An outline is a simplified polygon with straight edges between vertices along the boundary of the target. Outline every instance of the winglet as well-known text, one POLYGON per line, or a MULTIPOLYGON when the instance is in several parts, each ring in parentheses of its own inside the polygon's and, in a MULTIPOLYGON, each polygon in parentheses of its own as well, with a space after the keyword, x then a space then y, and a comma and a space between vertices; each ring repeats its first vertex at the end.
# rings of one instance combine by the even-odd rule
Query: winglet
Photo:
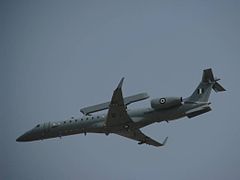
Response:
POLYGON ((166 137, 163 142, 162 145, 163 147, 165 145, 168 139, 168 137, 166 137))
POLYGON ((121 89, 122 87, 123 82, 124 80, 124 76, 119 83, 117 87, 117 89, 121 89))

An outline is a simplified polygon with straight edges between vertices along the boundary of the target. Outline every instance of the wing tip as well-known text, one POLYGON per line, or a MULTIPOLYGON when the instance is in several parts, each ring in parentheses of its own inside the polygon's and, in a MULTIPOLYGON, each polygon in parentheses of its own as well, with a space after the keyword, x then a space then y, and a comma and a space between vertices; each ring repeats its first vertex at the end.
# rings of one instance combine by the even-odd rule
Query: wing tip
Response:
POLYGON ((123 82, 125 78, 123 77, 122 77, 117 87, 117 89, 118 89, 122 88, 123 82))
POLYGON ((161 144, 160 142, 158 147, 165 146, 166 142, 167 143, 168 138, 167 136, 161 144))
POLYGON ((163 142, 162 145, 163 146, 167 143, 168 137, 166 137, 163 142))

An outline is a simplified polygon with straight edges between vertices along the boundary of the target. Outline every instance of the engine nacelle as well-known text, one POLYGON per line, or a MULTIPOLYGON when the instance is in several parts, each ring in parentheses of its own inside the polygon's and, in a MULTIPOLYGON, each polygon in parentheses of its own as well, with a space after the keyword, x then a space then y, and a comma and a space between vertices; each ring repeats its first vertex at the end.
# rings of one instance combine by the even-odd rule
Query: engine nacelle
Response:
POLYGON ((182 103, 182 97, 163 97, 165 98, 160 98, 152 99, 151 102, 151 107, 154 109, 164 109, 172 107, 181 105, 182 103))

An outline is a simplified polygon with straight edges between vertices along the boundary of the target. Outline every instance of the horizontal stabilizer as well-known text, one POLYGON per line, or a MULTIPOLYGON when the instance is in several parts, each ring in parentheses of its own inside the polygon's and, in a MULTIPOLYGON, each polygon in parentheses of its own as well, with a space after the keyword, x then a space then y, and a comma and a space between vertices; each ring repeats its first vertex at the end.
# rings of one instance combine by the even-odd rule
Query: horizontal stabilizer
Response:
POLYGON ((215 84, 213 86, 214 91, 217 92, 226 91, 225 88, 224 88, 217 82, 215 82, 215 84))
MULTIPOLYGON (((105 102, 107 103, 103 103, 87 107, 80 109, 80 113, 81 111, 84 115, 88 115, 88 114, 104 110, 109 108, 110 102, 105 102)), ((124 102, 125 106, 129 105, 129 104, 149 98, 149 95, 146 93, 140 93, 135 95, 129 96, 124 98, 124 102)), ((117 87, 120 88, 122 83, 120 82, 119 86, 117 87)))
POLYGON ((207 83, 213 83, 213 86, 212 87, 215 92, 227 91, 225 89, 225 88, 222 87, 217 81, 221 80, 218 78, 214 78, 214 76, 211 68, 207 69, 206 69, 203 71, 202 82, 207 83))

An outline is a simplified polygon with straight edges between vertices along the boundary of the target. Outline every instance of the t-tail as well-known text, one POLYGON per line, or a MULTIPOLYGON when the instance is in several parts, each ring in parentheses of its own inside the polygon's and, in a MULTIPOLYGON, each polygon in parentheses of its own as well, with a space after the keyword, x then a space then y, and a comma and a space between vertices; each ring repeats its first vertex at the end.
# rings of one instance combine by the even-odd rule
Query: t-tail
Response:
POLYGON ((202 79, 200 83, 196 89, 191 96, 186 99, 189 102, 203 103, 208 102, 209 97, 211 93, 212 89, 216 92, 227 91, 217 82, 221 79, 214 77, 211 67, 210 69, 207 69, 203 70, 203 72, 202 79))

